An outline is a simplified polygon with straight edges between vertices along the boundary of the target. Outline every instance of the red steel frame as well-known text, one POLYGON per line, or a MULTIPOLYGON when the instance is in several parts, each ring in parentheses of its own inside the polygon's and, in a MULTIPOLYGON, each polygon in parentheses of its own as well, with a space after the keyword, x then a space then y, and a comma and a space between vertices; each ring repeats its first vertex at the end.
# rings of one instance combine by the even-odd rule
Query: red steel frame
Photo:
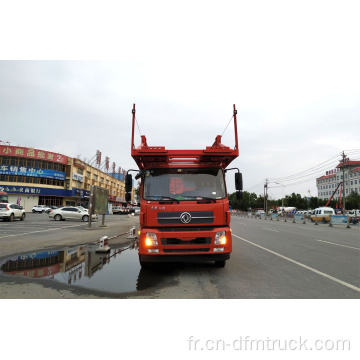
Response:
POLYGON ((225 145, 221 144, 221 135, 217 135, 212 146, 208 146, 203 150, 168 150, 163 146, 148 146, 146 138, 143 134, 141 137, 141 144, 136 149, 134 142, 135 116, 135 104, 133 104, 132 130, 131 151, 131 155, 137 164, 140 170, 151 168, 165 168, 182 166, 191 167, 218 167, 225 169, 239 154, 237 130, 237 118, 236 120, 237 111, 234 104, 233 112, 235 136, 235 148, 233 149, 225 145))

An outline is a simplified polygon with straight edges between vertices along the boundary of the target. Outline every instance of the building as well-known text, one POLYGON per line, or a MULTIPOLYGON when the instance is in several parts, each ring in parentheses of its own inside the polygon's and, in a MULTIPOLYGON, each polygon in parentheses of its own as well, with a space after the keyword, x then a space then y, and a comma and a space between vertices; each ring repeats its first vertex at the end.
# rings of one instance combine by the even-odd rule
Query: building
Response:
POLYGON ((343 198, 342 185, 338 186, 340 182, 343 182, 343 176, 345 179, 344 184, 345 197, 349 196, 352 192, 356 193, 360 193, 360 161, 351 161, 348 157, 338 164, 336 168, 331 170, 327 171, 325 175, 316 179, 318 194, 318 199, 328 199, 334 194, 333 198, 336 200, 340 200, 340 192, 343 198), (335 189, 337 191, 334 193, 335 189))
MULTIPOLYGON (((31 212, 33 205, 76 206, 88 207, 91 185, 96 185, 109 190, 109 204, 126 206, 125 195, 125 186, 122 174, 115 177, 76 158, 72 158, 65 155, 38 149, 6 145, 0 145, 0 190, 8 193, 8 202, 17 203, 24 207, 27 212, 31 212)), ((134 200, 134 188, 132 198, 134 200)))

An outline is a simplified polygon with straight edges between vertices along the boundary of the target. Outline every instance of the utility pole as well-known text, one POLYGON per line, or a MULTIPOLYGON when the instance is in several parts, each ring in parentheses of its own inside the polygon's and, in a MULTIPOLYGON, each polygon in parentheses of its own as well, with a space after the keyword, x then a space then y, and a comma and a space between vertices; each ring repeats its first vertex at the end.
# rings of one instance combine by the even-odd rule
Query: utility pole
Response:
POLYGON ((345 203, 345 165, 344 167, 345 161, 345 154, 343 150, 343 157, 342 161, 343 165, 343 170, 342 168, 343 172, 343 213, 344 213, 346 208, 345 203))
POLYGON ((268 184, 268 180, 267 178, 264 186, 264 204, 265 216, 267 213, 267 194, 268 184))

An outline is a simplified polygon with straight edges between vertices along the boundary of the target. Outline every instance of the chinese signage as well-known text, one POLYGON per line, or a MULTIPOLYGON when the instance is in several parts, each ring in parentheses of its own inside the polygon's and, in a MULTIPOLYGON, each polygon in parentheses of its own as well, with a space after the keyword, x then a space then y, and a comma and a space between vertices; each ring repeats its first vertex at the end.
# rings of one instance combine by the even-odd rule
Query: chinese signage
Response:
POLYGON ((341 170, 338 168, 336 168, 328 171, 326 171, 326 176, 335 174, 341 170))
POLYGON ((73 180, 80 181, 78 182, 83 182, 84 176, 76 173, 73 173, 73 180))
POLYGON ((31 148, 12 146, 0 145, 0 155, 7 156, 13 156, 18 157, 31 158, 37 160, 43 160, 55 162, 65 164, 67 164, 67 156, 62 155, 55 153, 50 152, 31 148))
POLYGON ((60 189, 46 188, 26 186, 1 185, 0 185, 0 191, 4 191, 7 193, 15 194, 34 195, 62 196, 67 197, 90 197, 90 191, 74 188, 71 190, 60 189))
POLYGON ((0 165, 0 175, 10 175, 27 176, 44 178, 61 180, 65 180, 66 174, 63 172, 53 170, 49 169, 41 169, 37 168, 20 166, 8 165, 0 165))

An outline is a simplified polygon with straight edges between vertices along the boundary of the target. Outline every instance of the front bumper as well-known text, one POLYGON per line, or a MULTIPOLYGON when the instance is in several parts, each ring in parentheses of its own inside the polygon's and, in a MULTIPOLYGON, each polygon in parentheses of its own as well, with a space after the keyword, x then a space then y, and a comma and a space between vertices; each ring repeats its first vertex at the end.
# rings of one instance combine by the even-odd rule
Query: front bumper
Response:
POLYGON ((147 229, 143 228, 140 233, 139 240, 139 255, 141 261, 205 261, 209 261, 228 260, 232 251, 232 241, 230 228, 224 227, 216 227, 218 228, 204 229, 189 228, 179 229, 162 228, 160 229, 147 229), (215 244, 215 233, 225 231, 226 240, 226 244, 215 244), (156 234, 157 241, 157 245, 146 245, 146 233, 151 233, 156 234))
POLYGON ((221 253, 216 254, 196 255, 164 255, 143 255, 139 254, 139 260, 145 262, 196 262, 215 261, 230 260, 230 255, 228 252, 227 254, 221 253))

